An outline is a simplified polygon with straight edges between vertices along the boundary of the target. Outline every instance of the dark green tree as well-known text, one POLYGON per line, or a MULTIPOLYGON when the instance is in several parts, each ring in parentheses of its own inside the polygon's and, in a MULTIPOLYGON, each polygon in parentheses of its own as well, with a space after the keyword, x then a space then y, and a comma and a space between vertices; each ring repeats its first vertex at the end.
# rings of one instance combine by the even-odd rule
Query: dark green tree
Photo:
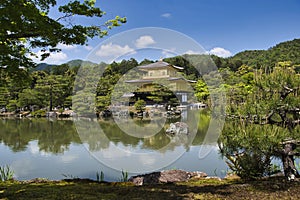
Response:
POLYGON ((151 91, 149 96, 146 97, 148 98, 155 102, 159 104, 161 103, 165 103, 172 106, 176 106, 180 104, 178 99, 174 92, 167 87, 164 86, 159 84, 153 84, 153 91, 151 91))
POLYGON ((24 108, 24 110, 29 110, 34 111, 32 110, 31 110, 31 106, 36 106, 41 107, 43 106, 43 102, 41 98, 40 99, 40 94, 36 91, 38 90, 28 89, 24 89, 20 94, 19 92, 18 106, 22 108, 24 108))
POLYGON ((195 86, 195 95, 199 101, 206 102, 207 102, 209 96, 209 92, 208 88, 206 84, 203 80, 204 79, 199 79, 195 85, 194 88, 195 86))
POLYGON ((70 96, 72 91, 71 90, 68 83, 68 77, 65 77, 61 75, 49 75, 41 79, 38 79, 36 85, 35 84, 35 89, 38 93, 40 98, 42 98, 43 105, 45 105, 49 106, 49 111, 52 111, 53 107, 56 106, 63 108, 64 106, 64 102, 68 96, 70 96))
POLYGON ((134 105, 135 109, 139 112, 143 112, 144 111, 146 106, 146 102, 144 100, 140 99, 141 100, 137 100, 134 105))
MULTIPOLYGON (((230 168, 244 178, 251 178, 260 177, 271 173, 272 169, 271 162, 272 158, 281 158, 285 175, 289 179, 293 179, 293 176, 299 176, 294 164, 294 156, 300 155, 297 146, 300 142, 300 116, 299 109, 300 101, 299 94, 300 76, 295 71, 293 66, 288 62, 282 62, 277 64, 274 69, 263 69, 254 71, 254 75, 252 79, 253 87, 248 93, 243 93, 239 99, 239 105, 235 105, 232 101, 228 105, 228 121, 219 140, 220 151, 228 160, 230 168)), ((247 80, 252 80, 249 76, 244 77, 245 73, 240 73, 239 76, 247 80)), ((231 93, 234 95, 240 95, 240 93, 231 93)))

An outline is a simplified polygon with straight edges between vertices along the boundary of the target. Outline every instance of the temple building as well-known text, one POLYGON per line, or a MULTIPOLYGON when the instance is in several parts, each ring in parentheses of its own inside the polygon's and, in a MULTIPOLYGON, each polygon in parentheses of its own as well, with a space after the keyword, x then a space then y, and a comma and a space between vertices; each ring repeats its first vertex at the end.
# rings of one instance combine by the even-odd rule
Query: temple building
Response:
MULTIPOLYGON (((154 101, 148 98, 150 96, 157 90, 159 90, 158 86, 162 86, 170 91, 174 94, 173 97, 176 97, 181 105, 186 105, 188 102, 188 94, 192 92, 191 83, 195 83, 197 81, 193 81, 185 79, 179 72, 183 70, 184 68, 172 65, 161 60, 160 61, 146 65, 138 66, 137 69, 141 74, 138 79, 128 80, 125 82, 134 85, 137 89, 132 93, 126 95, 129 95, 136 100, 139 99, 143 99, 149 104, 154 104, 154 101)), ((166 103, 169 99, 165 99, 162 103, 166 103)))

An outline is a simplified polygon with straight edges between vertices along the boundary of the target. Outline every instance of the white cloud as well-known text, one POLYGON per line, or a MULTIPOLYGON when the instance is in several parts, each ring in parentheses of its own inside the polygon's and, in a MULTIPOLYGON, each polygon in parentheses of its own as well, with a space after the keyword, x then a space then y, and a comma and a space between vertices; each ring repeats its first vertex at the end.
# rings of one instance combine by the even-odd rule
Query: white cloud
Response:
POLYGON ((115 44, 109 43, 107 44, 101 45, 99 50, 96 53, 97 56, 109 58, 115 58, 125 54, 132 53, 134 53, 134 49, 130 48, 128 45, 122 46, 115 44))
POLYGON ((77 48, 77 46, 75 45, 68 45, 60 43, 60 44, 57 45, 57 48, 65 50, 73 50, 77 48))
POLYGON ((153 165, 159 161, 159 157, 158 159, 157 157, 145 154, 145 155, 139 157, 140 163, 144 164, 145 165, 153 165))
POLYGON ((156 44, 155 43, 154 39, 150 36, 149 35, 146 35, 139 37, 135 42, 136 47, 139 48, 144 48, 152 44, 156 44))
POLYGON ((14 172, 14 178, 19 179, 17 178, 27 176, 30 175, 35 169, 36 171, 36 166, 33 165, 34 161, 29 157, 24 158, 16 159, 17 160, 13 161, 11 165, 14 172))
POLYGON ((60 64, 65 61, 66 61, 68 57, 67 54, 66 54, 62 52, 57 52, 55 53, 51 53, 49 57, 45 59, 46 62, 50 64, 60 64))
POLYGON ((44 152, 46 151, 40 151, 40 149, 37 143, 38 142, 30 142, 28 146, 29 151, 34 155, 38 155, 46 157, 50 156, 50 153, 44 152))
POLYGON ((121 148, 118 147, 113 144, 112 143, 108 149, 104 149, 99 152, 99 153, 101 157, 109 159, 109 160, 114 162, 118 161, 122 162, 123 160, 121 159, 127 159, 127 158, 132 156, 132 152, 131 154, 130 150, 126 150, 126 146, 125 149, 121 148))
POLYGON ((33 56, 29 56, 29 58, 31 58, 34 62, 38 63, 43 62, 47 62, 49 64, 61 64, 61 63, 66 61, 68 58, 67 54, 63 52, 56 52, 50 53, 50 56, 45 59, 46 60, 41 61, 41 55, 44 53, 48 53, 50 52, 45 52, 39 51, 35 53, 37 57, 33 56))
POLYGON ((223 48, 219 47, 216 47, 210 50, 211 51, 202 52, 191 50, 186 51, 184 54, 204 54, 215 55, 221 57, 228 57, 232 55, 233 54, 229 51, 223 48))
POLYGON ((161 17, 168 18, 172 17, 171 16, 171 14, 169 13, 165 13, 161 15, 161 17))
POLYGON ((216 47, 212 49, 207 53, 211 54, 221 57, 228 57, 232 55, 233 54, 229 51, 223 48, 219 47, 216 47))
POLYGON ((39 148, 37 144, 37 143, 30 142, 28 146, 28 148, 32 154, 39 154, 39 148))

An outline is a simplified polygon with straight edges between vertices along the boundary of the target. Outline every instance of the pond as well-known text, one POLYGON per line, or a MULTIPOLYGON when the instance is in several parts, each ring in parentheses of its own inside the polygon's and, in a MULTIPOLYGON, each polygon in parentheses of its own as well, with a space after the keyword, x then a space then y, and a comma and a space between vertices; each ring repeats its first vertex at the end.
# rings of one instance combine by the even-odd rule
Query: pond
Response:
POLYGON ((136 119, 132 120, 124 119, 120 120, 112 119, 103 120, 95 119, 76 119, 72 120, 44 119, 0 119, 0 147, 1 157, 0 166, 8 165, 13 169, 16 179, 20 180, 24 180, 36 178, 45 178, 56 180, 73 177, 96 179, 96 173, 104 172, 104 180, 109 181, 118 181, 121 177, 121 171, 128 172, 129 176, 154 171, 166 169, 181 169, 191 171, 202 171, 210 175, 224 176, 228 168, 218 153, 218 148, 216 142, 217 134, 212 134, 208 135, 210 123, 210 117, 206 115, 200 115, 198 126, 191 128, 196 130, 194 135, 192 134, 180 136, 168 135, 165 132, 166 127, 171 123, 182 119, 165 120, 161 124, 159 120, 136 119))

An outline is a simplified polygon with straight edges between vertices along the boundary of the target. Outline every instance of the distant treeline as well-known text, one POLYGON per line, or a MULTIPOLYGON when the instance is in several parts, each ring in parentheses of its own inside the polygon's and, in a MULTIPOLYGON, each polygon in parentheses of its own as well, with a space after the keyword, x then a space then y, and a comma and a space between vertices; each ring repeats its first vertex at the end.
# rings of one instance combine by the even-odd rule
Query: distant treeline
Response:
MULTIPOLYGON (((103 63, 97 64, 91 62, 78 60, 71 61, 65 64, 59 65, 38 64, 30 69, 16 69, 14 72, 6 70, 6 68, 0 68, 0 107, 1 111, 35 110, 43 108, 51 111, 54 107, 62 109, 67 108, 72 108, 72 96, 81 94, 74 94, 73 91, 74 82, 78 71, 81 66, 90 67, 92 68, 96 66, 105 69, 99 81, 96 91, 96 106, 97 110, 102 110, 110 105, 111 92, 119 79, 128 71, 138 66, 155 62, 147 59, 140 62, 132 58, 129 60, 124 60, 107 64, 103 63)), ((217 67, 224 80, 224 88, 227 88, 233 100, 239 102, 250 90, 253 85, 253 74, 255 70, 265 68, 271 69, 276 66, 283 65, 293 66, 296 72, 299 73, 300 55, 300 38, 295 40, 281 43, 267 50, 261 50, 245 51, 228 58, 222 58, 212 55, 187 55, 165 58, 164 61, 174 65, 184 67, 182 74, 186 79, 194 80, 198 81, 193 86, 195 90, 195 94, 199 101, 209 102, 209 92, 203 78, 211 69, 211 64, 217 67), (193 66, 195 59, 201 67, 193 66)))

